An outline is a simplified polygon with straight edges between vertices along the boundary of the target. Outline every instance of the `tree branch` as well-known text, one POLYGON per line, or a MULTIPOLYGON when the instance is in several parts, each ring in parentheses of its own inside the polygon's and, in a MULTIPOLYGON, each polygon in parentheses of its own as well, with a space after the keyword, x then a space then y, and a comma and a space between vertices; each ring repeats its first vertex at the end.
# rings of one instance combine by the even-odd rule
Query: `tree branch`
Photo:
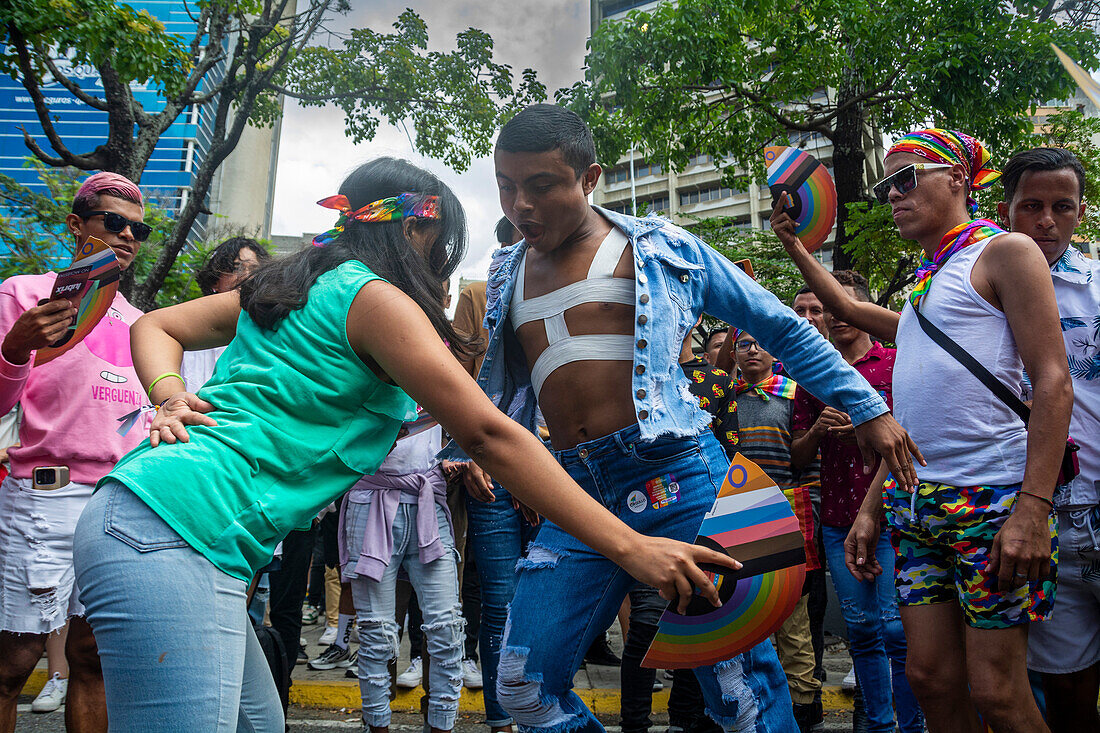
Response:
POLYGON ((48 155, 23 128, 24 141, 30 151, 41 160, 51 166, 69 165, 86 170, 99 166, 90 165, 91 156, 77 156, 70 151, 61 139, 49 116, 49 108, 40 89, 25 39, 15 26, 9 23, 8 30, 11 43, 16 49, 21 83, 30 95, 39 122, 48 141, 59 157, 48 155))
POLYGON ((36 46, 36 53, 44 62, 54 79, 84 104, 101 111, 108 111, 108 106, 106 101, 87 93, 77 84, 60 72, 48 52, 36 46))

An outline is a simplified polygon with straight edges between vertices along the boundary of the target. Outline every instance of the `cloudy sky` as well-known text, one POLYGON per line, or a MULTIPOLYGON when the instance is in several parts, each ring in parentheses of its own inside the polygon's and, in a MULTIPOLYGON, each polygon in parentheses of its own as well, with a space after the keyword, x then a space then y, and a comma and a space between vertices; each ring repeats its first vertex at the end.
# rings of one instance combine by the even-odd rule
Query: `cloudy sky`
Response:
MULTIPOLYGON (((334 213, 315 205, 314 201, 336 192, 343 177, 361 161, 385 154, 403 156, 437 173, 455 192, 468 214, 471 237, 468 255, 457 274, 474 278, 484 277, 493 247, 493 227, 501 215, 490 158, 476 160, 467 171, 458 175, 441 162, 417 156, 401 128, 382 126, 373 141, 356 145, 344 136, 343 113, 337 109, 305 109, 288 102, 283 119, 273 215, 273 234, 295 235, 329 229, 334 221, 334 213)), ((582 0, 350 0, 354 10, 332 24, 334 28, 369 27, 380 31, 389 27, 403 9, 411 6, 427 23, 433 49, 452 50, 456 33, 472 26, 488 32, 494 38, 497 62, 510 64, 517 74, 525 67, 534 68, 550 94, 580 78, 590 26, 590 3, 582 0)))

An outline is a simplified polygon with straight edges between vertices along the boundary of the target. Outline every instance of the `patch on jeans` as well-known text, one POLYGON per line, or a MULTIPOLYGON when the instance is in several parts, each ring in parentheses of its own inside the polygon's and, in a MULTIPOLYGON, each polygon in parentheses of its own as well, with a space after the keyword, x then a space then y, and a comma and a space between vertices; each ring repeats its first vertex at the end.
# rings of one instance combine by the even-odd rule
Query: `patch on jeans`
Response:
POLYGON ((652 479, 646 482, 645 486, 649 501, 654 509, 661 509, 679 500, 680 488, 674 477, 670 474, 652 479))
POLYGON ((627 500, 627 507, 634 513, 639 513, 643 511, 648 504, 648 500, 646 496, 643 492, 635 490, 628 495, 627 500))

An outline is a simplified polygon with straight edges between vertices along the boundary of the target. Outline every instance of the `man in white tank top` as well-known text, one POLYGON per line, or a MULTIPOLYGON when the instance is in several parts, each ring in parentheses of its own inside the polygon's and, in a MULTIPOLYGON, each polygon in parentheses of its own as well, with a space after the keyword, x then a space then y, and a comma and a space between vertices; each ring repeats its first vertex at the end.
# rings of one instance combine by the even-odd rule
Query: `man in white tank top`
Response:
POLYGON ((1046 618, 1053 603, 1056 544, 1052 518, 1052 497, 1066 438, 1072 394, 1049 269, 1039 249, 1028 236, 1004 232, 992 222, 974 219, 972 193, 997 180, 984 147, 969 135, 931 128, 904 136, 888 151, 884 180, 874 187, 877 197, 890 205, 901 236, 919 242, 926 254, 913 295, 901 314, 851 298, 800 244, 789 217, 778 206, 772 216, 773 228, 825 307, 844 321, 898 347, 893 386, 895 412, 928 461, 916 471, 922 483, 912 496, 887 481, 884 492, 870 491, 845 545, 849 568, 858 579, 880 572, 870 551, 879 534, 884 506, 897 556, 895 578, 908 645, 907 675, 932 731, 984 731, 977 714, 996 731, 1048 731, 1030 692, 1026 667, 1028 623, 1046 618), (1011 389, 1026 369, 1035 390, 1030 430, 979 381, 924 333, 913 311, 914 306, 1011 389))
POLYGON ((1086 258, 1070 244, 1084 211, 1085 176, 1083 164, 1068 149, 1040 148, 1018 153, 1007 163, 1003 177, 1006 201, 997 205, 1000 218, 1014 231, 1030 235, 1042 251, 1051 270, 1074 391, 1070 433, 1080 443, 1080 475, 1055 493, 1059 554, 1057 594, 1052 618, 1031 628, 1029 642, 1029 669, 1042 672, 1049 724, 1055 733, 1100 729, 1096 700, 1100 690, 1100 555, 1100 446, 1094 438, 1100 435, 1100 333, 1097 328, 1100 311, 1100 262, 1086 258))

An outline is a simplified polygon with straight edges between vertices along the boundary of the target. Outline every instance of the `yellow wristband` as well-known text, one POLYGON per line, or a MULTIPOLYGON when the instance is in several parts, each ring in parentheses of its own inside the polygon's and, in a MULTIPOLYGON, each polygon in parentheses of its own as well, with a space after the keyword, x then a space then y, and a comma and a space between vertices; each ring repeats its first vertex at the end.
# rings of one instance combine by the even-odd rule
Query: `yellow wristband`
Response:
POLYGON ((173 372, 169 372, 161 375, 154 379, 147 388, 147 394, 152 402, 152 389, 163 379, 169 377, 174 377, 178 379, 186 386, 186 383, 180 374, 173 372))

